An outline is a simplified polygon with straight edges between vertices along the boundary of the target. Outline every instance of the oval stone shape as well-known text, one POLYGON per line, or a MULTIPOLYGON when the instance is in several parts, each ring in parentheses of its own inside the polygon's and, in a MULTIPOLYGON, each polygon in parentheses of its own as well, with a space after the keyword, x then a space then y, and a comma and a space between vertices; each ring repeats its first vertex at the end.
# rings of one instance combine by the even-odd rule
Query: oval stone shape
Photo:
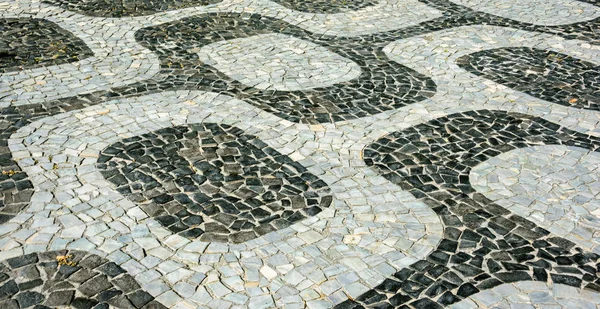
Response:
POLYGON ((326 48, 310 42, 282 34, 272 33, 256 35, 249 37, 216 42, 202 47, 198 54, 201 61, 214 67, 231 78, 247 86, 263 90, 269 89, 281 91, 292 91, 326 87, 357 78, 361 73, 360 67, 354 62, 330 51, 326 48))
POLYGON ((102 151, 97 166, 105 178, 117 186, 117 190, 139 204, 144 211, 174 233, 192 239, 198 238, 203 241, 241 243, 272 231, 287 227, 296 222, 317 214, 330 205, 332 197, 326 184, 297 162, 269 147, 256 137, 243 134, 242 130, 231 126, 206 123, 171 127, 120 141, 111 145, 102 151))

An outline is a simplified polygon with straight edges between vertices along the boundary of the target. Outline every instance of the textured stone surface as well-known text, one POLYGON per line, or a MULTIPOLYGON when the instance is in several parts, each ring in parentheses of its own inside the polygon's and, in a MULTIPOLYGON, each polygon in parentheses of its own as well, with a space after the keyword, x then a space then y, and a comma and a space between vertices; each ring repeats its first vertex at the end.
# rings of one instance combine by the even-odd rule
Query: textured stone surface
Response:
POLYGON ((92 55, 92 52, 83 41, 72 34, 49 21, 41 19, 25 18, 2 18, 0 21, 0 32, 3 34, 0 38, 0 73, 48 66, 77 61, 84 59, 92 55))
MULTIPOLYGON (((258 15, 248 15, 220 13, 192 17, 154 27, 145 28, 136 33, 136 38, 139 43, 158 54, 161 59, 163 80, 156 79, 151 85, 141 85, 137 86, 159 90, 194 89, 215 91, 236 97, 287 120, 295 122, 311 123, 332 122, 367 116, 421 101, 433 95, 436 86, 429 79, 403 66, 390 61, 378 49, 367 42, 359 42, 329 37, 323 38, 281 21, 258 15), (269 89, 254 88, 241 85, 207 63, 200 62, 196 53, 199 48, 230 39, 243 39, 247 42, 255 38, 260 45, 260 35, 274 32, 304 40, 310 43, 321 45, 320 50, 329 50, 324 56, 330 53, 337 54, 333 59, 345 58, 358 64, 360 68, 360 75, 347 81, 314 89, 291 91, 273 91, 269 89), (212 36, 205 35, 212 32, 212 36)), ((136 91, 129 88, 123 94, 136 91)), ((356 73, 351 72, 351 78, 356 73)))
POLYGON ((600 184, 598 166, 600 162, 600 154, 574 147, 552 146, 538 146, 516 150, 503 154, 475 167, 470 174, 470 181, 475 189, 496 203, 521 216, 525 217, 555 234, 575 242, 579 246, 597 252, 598 237, 597 232, 598 225, 600 184))
POLYGON ((221 72, 247 86, 263 90, 292 91, 327 87, 357 78, 361 73, 360 67, 355 63, 329 51, 325 48, 312 43, 279 34, 266 34, 246 38, 223 41, 204 46, 199 52, 200 61, 213 66, 221 72), (244 61, 247 65, 239 67, 239 61, 244 61))
POLYGON ((459 58, 457 62, 460 66, 470 72, 504 85, 513 89, 524 92, 538 98, 558 104, 580 108, 599 110, 600 98, 600 66, 563 54, 554 52, 550 50, 544 50, 528 48, 507 48, 482 51, 459 58))
POLYGON ((543 282, 532 282, 525 281, 521 282, 508 284, 503 284, 481 293, 472 296, 450 307, 455 308, 467 309, 484 307, 485 308, 491 307, 504 309, 521 308, 593 308, 598 306, 598 302, 597 293, 586 290, 577 289, 573 287, 560 284, 547 285, 543 282))
POLYGON ((574 19, 579 20, 591 20, 600 17, 600 8, 585 2, 574 0, 534 0, 525 2, 509 0, 510 1, 484 0, 451 0, 452 2, 469 7, 475 10, 516 20, 520 22, 551 26, 568 24, 572 23, 574 19))
POLYGON ((323 0, 311 0, 307 1, 297 0, 275 0, 273 1, 283 6, 296 10, 314 13, 336 13, 353 10, 358 10, 375 4, 378 2, 374 0, 354 0, 356 1, 338 0, 331 1, 323 0))
POLYGON ((88 50, 87 57, 50 59, 37 66, 0 73, 0 196, 0 260, 6 269, 0 277, 0 308, 234 308, 462 308, 595 307, 600 287, 598 277, 596 161, 600 131, 597 106, 597 75, 600 62, 598 1, 453 1, 445 0, 317 1, 259 0, 189 1, 129 1, 13 0, 0 4, 0 18, 28 21, 3 33, 6 41, 30 53, 48 54, 48 40, 68 37, 73 44, 64 54, 88 50), (39 268, 40 261, 56 261, 56 254, 66 252, 87 255, 73 266, 39 268), (55 284, 42 271, 62 276, 55 284))
POLYGON ((118 187, 119 192, 142 204, 142 209, 172 231, 186 237, 208 241, 240 243, 275 230, 287 227, 296 222, 315 215, 330 205, 332 198, 326 184, 290 158, 279 153, 254 136, 245 135, 239 128, 209 123, 187 127, 183 126, 163 129, 137 137, 129 138, 110 146, 101 152, 98 167, 106 178, 118 187))
POLYGON ((95 255, 80 251, 69 251, 65 250, 45 252, 38 254, 34 253, 11 258, 0 264, 0 301, 4 308, 32 308, 66 307, 77 308, 108 308, 109 306, 119 308, 167 308, 155 301, 152 296, 141 289, 134 279, 118 266, 95 255), (129 286, 124 286, 121 282, 129 282, 129 286), (119 271, 108 271, 112 269, 119 271))
POLYGON ((95 0, 43 0, 43 2, 51 5, 55 5, 65 9, 92 16, 107 17, 121 17, 149 15, 162 12, 190 7, 206 5, 217 3, 222 0, 123 0, 117 1, 95 0))
POLYGON ((375 307, 398 306, 405 304, 435 308, 453 304, 478 292, 506 283, 531 280, 544 281, 597 290, 597 277, 595 272, 600 256, 594 253, 584 253, 570 241, 554 236, 525 218, 516 215, 496 204, 474 189, 468 178, 471 168, 506 151, 540 144, 573 146, 588 150, 597 150, 600 145, 600 139, 569 130, 542 119, 520 114, 484 110, 451 115, 384 136, 364 150, 365 163, 375 167, 386 178, 425 202, 443 219, 445 227, 445 237, 427 258, 401 270, 372 290, 351 301, 340 304, 338 308, 355 308, 362 304, 375 307))

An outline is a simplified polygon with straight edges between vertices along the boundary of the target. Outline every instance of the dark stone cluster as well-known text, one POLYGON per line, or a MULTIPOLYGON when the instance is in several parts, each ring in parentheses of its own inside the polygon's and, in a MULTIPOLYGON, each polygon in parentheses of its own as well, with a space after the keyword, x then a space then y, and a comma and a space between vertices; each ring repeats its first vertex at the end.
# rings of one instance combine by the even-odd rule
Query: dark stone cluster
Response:
POLYGON ((149 15, 166 11, 198 6, 203 6, 220 2, 223 0, 120 0, 116 1, 110 0, 43 0, 44 3, 61 7, 63 9, 72 11, 91 16, 104 17, 125 17, 149 15))
POLYGON ((167 128, 121 141, 110 146, 102 152, 97 165, 104 177, 117 186, 117 190, 139 204, 143 210, 173 232, 185 237, 207 241, 241 243, 269 232, 287 227, 296 222, 317 214, 330 205, 332 198, 325 183, 301 165, 271 148, 254 136, 246 135, 236 127, 208 123, 167 128))
POLYGON ((40 309, 63 308, 87 309, 130 308, 159 309, 166 309, 149 294, 142 290, 134 278, 126 273, 121 267, 96 255, 80 251, 52 251, 41 253, 33 253, 13 258, 0 262, 0 309, 20 309, 29 308, 40 309))
POLYGON ((291 9, 306 12, 315 13, 330 14, 351 11, 362 9, 376 4, 380 1, 374 0, 273 0, 274 2, 291 9))
POLYGON ((84 59, 93 55, 93 53, 82 40, 51 22, 43 19, 25 18, 1 18, 0 23, 0 73, 15 71, 73 62, 84 59))
POLYGON ((238 98, 285 119, 295 122, 312 123, 334 122, 368 116, 421 101, 430 97, 435 93, 435 85, 432 80, 408 68, 390 60, 382 50, 382 46, 373 46, 367 41, 356 42, 334 37, 325 37, 311 33, 279 20, 254 14, 248 15, 233 13, 215 13, 196 16, 143 29, 136 33, 136 40, 160 57, 162 68, 161 75, 165 79, 155 79, 142 85, 134 84, 121 90, 121 95, 142 91, 159 91, 179 89, 197 89, 221 93, 238 98), (220 41, 243 38, 270 33, 284 34, 320 45, 358 64, 362 72, 358 78, 327 87, 295 91, 262 90, 244 85, 230 78, 213 67, 203 63, 198 59, 197 50, 203 46, 220 41))
POLYGON ((399 271, 376 287, 355 299, 340 304, 335 308, 391 308, 409 305, 413 308, 442 308, 483 290, 514 281, 543 281, 600 291, 600 256, 575 247, 574 243, 551 234, 525 218, 515 215, 478 193, 469 183, 469 171, 475 166, 502 153, 521 148, 542 145, 563 145, 598 151, 600 138, 594 137, 566 129, 537 117, 500 111, 481 110, 451 115, 384 136, 373 143, 364 150, 364 160, 386 178, 431 207, 442 220, 444 227, 444 236, 436 249, 427 258, 399 271))
POLYGON ((600 110, 600 66, 563 54, 547 50, 528 48, 501 48, 482 51, 463 56, 456 61, 459 66, 472 73, 501 84, 513 89, 553 103, 579 108, 594 110, 600 110))

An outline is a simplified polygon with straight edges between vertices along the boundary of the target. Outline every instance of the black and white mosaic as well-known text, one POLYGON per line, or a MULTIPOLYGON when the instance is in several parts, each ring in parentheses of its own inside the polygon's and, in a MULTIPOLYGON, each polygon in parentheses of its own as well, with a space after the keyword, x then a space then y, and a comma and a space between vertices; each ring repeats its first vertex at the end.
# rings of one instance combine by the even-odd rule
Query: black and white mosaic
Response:
POLYGON ((451 115, 384 136, 364 150, 364 161, 374 167, 385 177, 427 204, 442 218, 445 227, 444 238, 428 258, 399 271, 372 290, 355 299, 340 304, 335 308, 387 308, 400 307, 405 304, 417 308, 440 308, 457 302, 478 292, 506 283, 521 281, 543 281, 600 291, 600 279, 596 273, 600 263, 600 255, 584 252, 566 239, 556 237, 525 218, 513 214, 476 191, 468 181, 471 168, 495 156, 511 150, 538 145, 569 145, 597 152, 600 146, 600 139, 563 128, 546 120, 526 115, 499 111, 480 110, 451 115))
POLYGON ((530 48, 503 48, 483 51, 464 56, 458 59, 457 64, 471 73, 481 76, 511 88, 550 102, 563 105, 594 110, 600 110, 600 66, 566 55, 547 50, 542 50, 530 48))
POLYGON ((0 59, 0 73, 15 71, 54 65, 79 61, 93 55, 91 51, 82 40, 51 22, 43 19, 27 18, 0 18, 0 59))
POLYGON ((431 97, 435 92, 435 84, 429 79, 399 64, 389 61, 378 46, 371 46, 368 41, 356 42, 354 40, 316 35, 281 21, 258 15, 244 15, 232 13, 217 13, 192 17, 140 30, 136 35, 137 41, 160 56, 162 69, 161 74, 165 79, 139 85, 135 84, 113 95, 124 95, 141 91, 171 90, 178 89, 193 89, 214 91, 236 97, 289 121, 308 123, 322 123, 359 118, 408 105, 431 97), (226 40, 245 38, 272 33, 276 33, 304 40, 325 47, 334 53, 355 62, 360 67, 361 73, 357 78, 327 87, 292 91, 276 91, 269 89, 263 90, 241 84, 213 67, 199 61, 197 53, 203 46, 226 40))
POLYGON ((50 251, 41 253, 33 253, 8 259, 0 263, 0 307, 4 309, 45 308, 129 308, 162 309, 166 307, 155 301, 151 295, 141 289, 135 279, 119 266, 96 255, 80 251, 50 251))
POLYGON ((198 238, 203 241, 240 243, 288 226, 294 223, 317 214, 330 205, 332 198, 326 184, 290 158, 277 152, 254 136, 246 135, 236 127, 208 123, 163 129, 137 137, 129 138, 110 146, 104 150, 98 161, 98 167, 106 178, 118 187, 118 191, 141 204, 143 210, 173 232, 188 238, 198 238))
POLYGON ((4 62, 0 66, 0 261, 0 308, 263 308, 496 308, 527 306, 584 307, 598 305, 600 244, 596 196, 600 193, 594 167, 598 151, 598 57, 600 10, 597 0, 546 0, 516 1, 470 0, 198 1, 15 0, 0 6, 0 15, 14 24, 0 44, 4 62), (504 156, 524 156, 520 167, 506 167, 504 156), (73 42, 66 47, 46 43, 47 38, 73 42), (567 196, 577 201, 558 205, 552 200, 567 196), (525 184, 536 188, 522 194, 514 187, 525 184), (542 196, 549 183, 561 188, 542 196), (131 284, 131 291, 117 283, 122 278, 131 284), (471 185, 476 171, 485 177, 471 185), (91 274, 87 281, 78 277, 82 271, 91 274), (91 258, 101 261, 96 267, 87 264, 91 258))
POLYGON ((162 12, 190 7, 202 6, 221 2, 223 0, 122 0, 118 1, 96 0, 43 0, 43 2, 51 5, 55 5, 68 10, 92 16, 103 17, 117 17, 140 16, 149 15, 162 12))
POLYGON ((334 0, 330 1, 326 0, 312 0, 308 1, 296 0, 274 0, 274 2, 291 9, 305 12, 329 14, 355 10, 357 10, 377 4, 378 0, 334 0))
MULTIPOLYGON (((571 19, 568 23, 552 25, 540 24, 535 23, 536 20, 522 21, 478 11, 472 8, 455 3, 449 0, 419 0, 423 3, 444 12, 444 16, 430 21, 427 21, 413 27, 408 27, 385 33, 379 34, 381 39, 386 38, 391 40, 411 37, 436 31, 464 26, 477 25, 484 25, 505 27, 534 32, 547 33, 563 37, 566 39, 577 39, 586 41, 598 45, 600 41, 600 35, 597 29, 600 25, 600 16, 589 20, 575 20, 571 19)), ((599 5, 597 0, 572 1, 574 2, 589 3, 593 8, 597 8, 599 5)), ((555 15, 551 11, 556 10, 556 6, 551 8, 547 8, 546 12, 551 17, 555 15)), ((535 10, 535 4, 529 5, 525 3, 525 10, 535 10)))
MULTIPOLYGON (((600 44, 599 26, 600 18, 557 25, 539 25, 482 12, 445 0, 421 0, 426 5, 444 12, 443 16, 411 26, 389 31, 350 37, 327 36, 312 33, 278 20, 254 14, 215 13, 187 18, 139 30, 135 38, 143 45, 159 55, 162 69, 155 77, 123 87, 121 86, 89 93, 98 104, 119 97, 129 97, 180 89, 213 91, 233 96, 246 101, 287 120, 308 123, 323 123, 354 119, 398 108, 431 97, 435 92, 436 86, 430 79, 394 62, 390 62, 381 50, 389 43, 398 40, 441 30, 473 25, 490 25, 551 34, 570 39, 579 39, 595 44, 600 44), (317 44, 360 65, 362 72, 358 79, 337 84, 330 87, 288 92, 256 89, 242 84, 217 69, 198 60, 197 52, 204 46, 228 40, 242 39, 269 33, 286 35, 317 44), (215 32, 216 37, 204 37, 207 32, 215 32)), ((51 104, 67 104, 81 99, 78 95, 58 100, 51 104)), ((585 0, 592 5, 597 5, 597 0, 585 0)), ((256 44, 260 45, 260 39, 256 39, 256 44)))
MULTIPOLYGON (((389 60, 381 51, 390 42, 442 30, 473 25, 490 25, 556 35, 568 39, 577 39, 600 45, 599 18, 580 21, 576 19, 571 24, 541 25, 482 12, 447 0, 420 0, 426 5, 444 12, 443 16, 411 26, 401 27, 395 30, 349 37, 327 36, 312 33, 271 18, 254 15, 231 13, 217 13, 206 15, 223 21, 217 22, 199 16, 187 18, 140 30, 136 35, 141 44, 157 53, 161 58, 162 71, 153 78, 124 87, 120 86, 89 93, 97 103, 105 102, 116 97, 128 97, 178 89, 214 91, 237 97, 288 120, 296 122, 321 123, 353 119, 375 114, 421 101, 433 95, 437 87, 430 79, 389 60), (360 65, 363 73, 357 80, 341 83, 325 89, 312 89, 308 91, 276 92, 257 89, 239 83, 211 66, 198 60, 196 53, 202 46, 231 39, 249 38, 266 33, 277 33, 316 43, 360 65), (391 91, 389 75, 396 72, 406 77, 396 77, 394 95, 380 94, 383 89, 391 91), (262 27, 260 31, 250 30, 246 20, 251 20, 249 16, 262 20, 255 27, 262 27), (232 20, 243 20, 238 24, 245 25, 240 31, 245 33, 227 34, 238 27, 232 20), (221 32, 214 38, 204 38, 205 32, 221 32), (379 74, 366 74, 365 65, 377 70, 379 74), (379 65, 370 58, 376 58, 385 64, 379 65), (264 24, 269 24, 272 31, 265 30, 264 24), (373 85, 359 86, 365 83, 370 84, 369 78, 373 80, 373 85), (173 27, 180 27, 178 34, 173 27), (390 71, 385 66, 394 66, 390 71), (197 22, 202 28, 193 26, 197 22), (157 35, 157 41, 151 37, 157 35), (339 92, 340 87, 346 92, 339 92), (369 96, 369 91, 376 92, 369 96)), ((63 104, 82 99, 77 96, 57 100, 51 104, 63 104)), ((596 0, 576 1, 598 6, 596 0)), ((260 45, 260 38, 255 41, 260 45)))

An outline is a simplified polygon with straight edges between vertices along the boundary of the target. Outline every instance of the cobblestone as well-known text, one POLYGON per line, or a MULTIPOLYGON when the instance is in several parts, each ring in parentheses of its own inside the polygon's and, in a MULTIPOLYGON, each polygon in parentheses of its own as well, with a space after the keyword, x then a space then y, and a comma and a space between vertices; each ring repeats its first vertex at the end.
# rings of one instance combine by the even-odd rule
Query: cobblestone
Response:
POLYGON ((0 206, 0 308, 337 308, 583 308, 598 306, 600 251, 598 247, 598 151, 600 144, 598 81, 600 62, 599 6, 596 0, 509 1, 473 0, 206 0, 113 1, 83 0, 14 0, 0 4, 0 206))

